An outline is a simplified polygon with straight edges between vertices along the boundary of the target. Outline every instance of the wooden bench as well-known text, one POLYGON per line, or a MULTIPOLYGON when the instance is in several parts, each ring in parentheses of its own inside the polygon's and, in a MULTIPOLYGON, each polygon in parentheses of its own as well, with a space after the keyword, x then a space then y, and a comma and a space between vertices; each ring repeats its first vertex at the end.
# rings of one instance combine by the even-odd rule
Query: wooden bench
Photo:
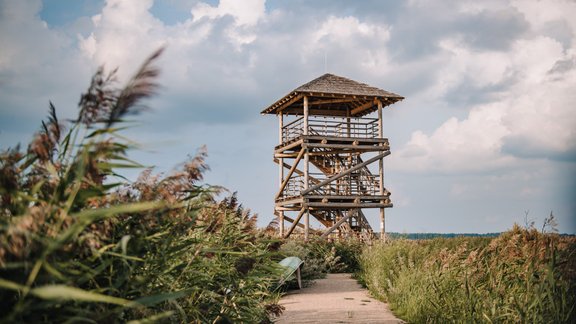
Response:
POLYGON ((294 278, 294 273, 296 273, 297 280, 299 289, 303 288, 302 287, 301 280, 301 266, 304 262, 300 258, 296 257, 286 257, 278 263, 285 269, 282 275, 279 285, 281 285, 290 280, 294 278))

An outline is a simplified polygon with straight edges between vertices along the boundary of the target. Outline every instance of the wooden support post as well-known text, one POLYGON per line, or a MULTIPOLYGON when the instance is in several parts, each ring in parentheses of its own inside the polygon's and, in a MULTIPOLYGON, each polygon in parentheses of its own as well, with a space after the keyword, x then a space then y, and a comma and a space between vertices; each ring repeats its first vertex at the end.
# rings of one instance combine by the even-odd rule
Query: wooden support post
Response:
MULTIPOLYGON (((301 195, 303 196, 306 191, 308 190, 309 186, 309 156, 308 151, 309 150, 305 149, 304 158, 304 190, 301 195)), ((309 234, 309 211, 307 206, 303 208, 307 209, 306 210, 305 225, 305 240, 308 240, 309 234)))
POLYGON ((307 135, 309 134, 308 129, 309 109, 308 104, 308 97, 306 96, 304 96, 303 101, 303 114, 304 112, 303 121, 303 135, 307 135))
MULTIPOLYGON (((283 115, 281 111, 278 115, 279 119, 279 144, 283 144, 283 115)), ((279 211, 279 234, 281 238, 284 234, 284 211, 279 211)), ((283 164, 284 159, 280 157, 279 162, 279 181, 280 187, 284 180, 284 168, 283 164)), ((283 188, 279 190, 279 193, 283 192, 283 188)))
POLYGON ((308 241, 309 239, 310 223, 309 225, 310 213, 308 208, 306 208, 306 212, 305 219, 304 218, 305 224, 304 223, 305 229, 305 238, 304 236, 305 241, 308 241))
MULTIPOLYGON (((304 190, 302 193, 302 195, 308 190, 309 186, 309 154, 308 149, 305 149, 304 158, 304 190)), ((304 96, 303 100, 304 120, 304 131, 303 133, 305 136, 309 134, 308 128, 309 110, 308 101, 308 97, 304 96)), ((309 210, 307 206, 303 207, 306 213, 305 220, 305 230, 304 237, 307 242, 309 235, 309 221, 310 215, 309 210)))
POLYGON ((351 121, 350 116, 351 116, 350 112, 350 108, 347 108, 346 114, 347 128, 347 137, 350 138, 351 136, 351 121))
MULTIPOLYGON (((383 157, 379 161, 379 191, 380 195, 384 195, 384 168, 383 157)), ((379 99, 377 103, 378 105, 378 138, 383 138, 383 129, 382 108, 382 104, 379 99)), ((385 209, 380 207, 380 239, 385 241, 386 237, 385 228, 385 209)), ((386 201, 381 201, 382 204, 386 201)))

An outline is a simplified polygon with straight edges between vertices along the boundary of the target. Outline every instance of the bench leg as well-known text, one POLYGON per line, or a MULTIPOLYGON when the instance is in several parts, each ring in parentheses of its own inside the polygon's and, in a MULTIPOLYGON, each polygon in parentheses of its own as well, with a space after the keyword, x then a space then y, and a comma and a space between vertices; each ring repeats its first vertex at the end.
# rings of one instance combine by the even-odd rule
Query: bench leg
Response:
POLYGON ((297 278, 299 290, 300 289, 302 288, 301 277, 301 272, 300 267, 298 267, 296 272, 297 274, 297 278))

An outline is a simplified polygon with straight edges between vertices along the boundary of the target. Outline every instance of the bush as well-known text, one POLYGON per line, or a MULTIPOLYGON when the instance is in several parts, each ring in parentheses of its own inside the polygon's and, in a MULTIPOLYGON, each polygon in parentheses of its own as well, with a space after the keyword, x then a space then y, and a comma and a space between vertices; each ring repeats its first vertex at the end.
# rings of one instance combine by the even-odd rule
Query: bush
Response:
POLYGON ((388 301, 397 315, 409 322, 419 323, 430 322, 443 322, 571 323, 575 322, 576 285, 574 273, 576 241, 573 237, 561 237, 556 234, 543 234, 533 228, 525 229, 516 227, 494 239, 472 238, 438 239, 418 241, 397 240, 364 249, 361 257, 362 279, 373 294, 383 300, 388 301))
POLYGON ((301 274, 305 286, 315 279, 325 278, 327 273, 340 273, 355 272, 359 270, 358 256, 360 255, 362 249, 363 243, 359 240, 352 239, 331 241, 319 238, 313 238, 307 242, 295 239, 289 239, 281 247, 280 252, 285 256, 294 256, 298 257, 304 261, 301 274))
POLYGON ((159 51, 146 61, 125 88, 115 88, 114 73, 106 75, 102 69, 96 73, 87 92, 81 97, 79 114, 66 133, 58 119, 54 106, 50 104, 50 115, 24 153, 17 147, 2 152, 0 159, 0 322, 125 322, 131 320, 177 322, 259 322, 267 319, 267 312, 278 312, 271 289, 279 272, 270 247, 276 243, 255 228, 255 217, 241 207, 233 195, 219 202, 215 200, 216 188, 201 185, 202 175, 207 168, 204 161, 206 153, 202 150, 179 170, 167 175, 154 175, 146 169, 135 183, 113 182, 122 167, 141 167, 126 156, 133 144, 120 135, 122 119, 137 108, 142 100, 155 92, 158 70, 151 65, 159 55, 159 51))

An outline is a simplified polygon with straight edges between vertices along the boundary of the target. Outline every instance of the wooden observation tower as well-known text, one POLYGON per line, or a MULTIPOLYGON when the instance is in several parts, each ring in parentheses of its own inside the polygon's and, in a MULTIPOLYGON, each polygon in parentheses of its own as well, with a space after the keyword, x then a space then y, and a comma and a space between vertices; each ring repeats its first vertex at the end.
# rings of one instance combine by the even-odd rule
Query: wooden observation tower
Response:
POLYGON ((330 74, 326 74, 297 88, 262 111, 262 114, 276 114, 279 120, 279 143, 274 150, 274 160, 279 166, 279 189, 275 197, 275 214, 279 219, 280 236, 289 237, 296 227, 301 227, 306 240, 310 232, 310 215, 327 228, 321 237, 331 235, 350 235, 373 236, 373 231, 361 209, 377 207, 380 211, 380 234, 384 237, 385 208, 392 207, 390 192, 384 188, 383 158, 390 154, 388 139, 383 137, 382 108, 404 99, 399 95, 342 77, 330 74), (377 112, 376 118, 366 118, 372 112, 377 112), (292 224, 285 230, 285 221, 292 224))

